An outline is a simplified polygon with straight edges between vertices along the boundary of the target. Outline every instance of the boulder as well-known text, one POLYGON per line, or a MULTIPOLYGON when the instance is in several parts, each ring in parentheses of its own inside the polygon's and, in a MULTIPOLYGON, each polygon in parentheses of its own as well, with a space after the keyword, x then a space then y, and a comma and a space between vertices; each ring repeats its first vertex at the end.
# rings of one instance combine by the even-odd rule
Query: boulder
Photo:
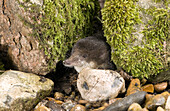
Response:
MULTIPOLYGON (((20 1, 23 5, 23 3, 27 3, 22 0, 4 0, 0 1, 0 51, 0 58, 2 58, 2 62, 7 63, 5 64, 8 70, 9 69, 13 69, 32 73, 41 75, 45 75, 51 71, 53 69, 49 70, 48 67, 47 58, 44 53, 44 49, 40 49, 40 44, 36 37, 31 36, 30 34, 32 33, 33 29, 25 25, 24 24, 24 20, 28 22, 33 22, 31 18, 37 16, 37 13, 33 14, 32 15, 29 11, 25 11, 24 9, 18 1, 20 1)), ((32 3, 36 3, 37 7, 41 4, 43 0, 31 0, 32 3)), ((56 60, 57 64, 58 60, 56 60)))
POLYGON ((115 97, 121 92, 125 92, 125 82, 123 78, 124 77, 121 77, 119 73, 115 72, 116 71, 108 70, 94 69, 84 68, 79 74, 77 82, 77 86, 80 93, 83 99, 93 102, 99 100, 105 100, 109 98, 110 97, 115 97))
POLYGON ((32 109, 33 109, 34 106, 45 97, 49 95, 50 95, 51 92, 53 88, 54 82, 49 79, 43 78, 34 74, 30 73, 26 73, 18 71, 10 70, 5 72, 1 75, 0 76, 0 111, 28 111, 32 109))

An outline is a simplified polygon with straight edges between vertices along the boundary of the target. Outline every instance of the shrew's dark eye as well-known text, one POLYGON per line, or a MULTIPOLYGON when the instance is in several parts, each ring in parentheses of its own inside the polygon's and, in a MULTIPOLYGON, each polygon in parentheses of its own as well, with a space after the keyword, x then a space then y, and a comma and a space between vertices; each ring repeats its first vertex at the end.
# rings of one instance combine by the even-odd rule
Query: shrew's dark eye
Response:
POLYGON ((81 56, 84 58, 86 58, 88 56, 85 54, 81 56))

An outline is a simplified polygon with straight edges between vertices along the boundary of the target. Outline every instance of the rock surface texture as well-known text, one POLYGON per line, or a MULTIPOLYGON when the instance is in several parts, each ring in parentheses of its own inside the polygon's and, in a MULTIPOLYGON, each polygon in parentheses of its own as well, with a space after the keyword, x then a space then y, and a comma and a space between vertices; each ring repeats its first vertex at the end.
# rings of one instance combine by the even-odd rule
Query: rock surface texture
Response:
POLYGON ((10 70, 5 72, 1 75, 0 76, 0 111, 28 111, 32 109, 39 101, 50 94, 53 88, 54 83, 50 80, 45 78, 42 78, 34 74, 30 73, 26 73, 17 71, 10 70))
POLYGON ((110 97, 115 97, 121 92, 125 92, 125 82, 123 78, 117 72, 110 70, 106 70, 94 69, 84 68, 79 74, 77 82, 77 86, 80 93, 83 99, 90 101, 104 100, 109 98, 110 97))
MULTIPOLYGON (((0 57, 4 59, 4 63, 9 63, 7 66, 9 69, 14 68, 21 71, 44 75, 49 72, 48 69, 48 65, 46 61, 47 58, 45 56, 43 50, 39 50, 39 44, 35 37, 31 37, 30 34, 33 30, 24 25, 24 21, 21 18, 31 22, 31 18, 37 14, 33 15, 32 15, 28 12, 25 11, 23 7, 22 7, 18 4, 17 0, 0 0, 0 48, 0 57)), ((35 1, 37 0, 33 0, 31 1, 35 1)))
POLYGON ((126 97, 122 99, 118 100, 110 105, 106 108, 102 111, 126 111, 131 104, 134 103, 142 104, 145 98, 146 92, 142 91, 139 91, 126 97))

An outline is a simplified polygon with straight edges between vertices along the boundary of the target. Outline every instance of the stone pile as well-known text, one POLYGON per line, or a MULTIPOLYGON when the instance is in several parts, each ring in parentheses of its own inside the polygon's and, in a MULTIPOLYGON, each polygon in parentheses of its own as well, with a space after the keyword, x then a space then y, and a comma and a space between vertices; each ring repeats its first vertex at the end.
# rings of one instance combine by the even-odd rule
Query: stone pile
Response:
MULTIPOLYGON (((88 101, 91 99, 82 98, 79 92, 75 90, 70 94, 66 94, 59 92, 55 92, 54 94, 54 98, 47 98, 36 106, 35 111, 40 111, 43 109, 47 109, 44 111, 51 111, 56 108, 59 108, 59 110, 74 111, 87 111, 85 110, 94 111, 103 111, 101 110, 108 111, 151 111, 149 110, 158 111, 169 111, 170 109, 170 96, 169 89, 170 85, 167 81, 155 84, 150 83, 145 80, 140 80, 136 78, 137 79, 133 78, 135 79, 132 79, 127 87, 127 91, 125 93, 121 94, 121 93, 116 97, 111 97, 111 96, 106 99, 98 101, 96 98, 94 101, 88 101), (48 101, 52 101, 53 105, 49 105, 48 101), (44 103, 42 102, 47 101, 44 103)), ((85 82, 83 83, 87 83, 83 85, 80 85, 83 89, 84 87, 87 89, 90 87, 85 86, 89 84, 86 84, 89 82, 85 82)), ((89 72, 93 71, 91 69, 90 71, 87 69, 86 71, 87 77, 89 72)), ((80 72, 80 76, 82 74, 83 76, 82 72, 80 72)), ((95 69, 95 73, 97 74, 96 71, 95 69)), ((90 93, 93 94, 95 93, 90 93)))

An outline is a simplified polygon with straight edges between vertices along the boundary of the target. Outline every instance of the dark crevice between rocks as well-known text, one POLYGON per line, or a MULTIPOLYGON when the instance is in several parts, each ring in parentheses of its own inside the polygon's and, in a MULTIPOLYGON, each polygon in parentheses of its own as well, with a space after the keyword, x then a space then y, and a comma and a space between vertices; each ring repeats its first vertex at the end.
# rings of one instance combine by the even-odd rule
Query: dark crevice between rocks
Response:
POLYGON ((17 69, 13 62, 11 57, 10 57, 8 53, 8 48, 10 48, 6 45, 4 45, 0 44, 0 56, 1 60, 4 65, 5 70, 9 70, 12 69, 16 70, 17 69))
POLYGON ((21 41, 22 35, 19 31, 20 38, 19 36, 19 42, 20 40, 19 44, 20 48, 19 49, 19 56, 20 54, 20 49, 22 49, 21 41))
POLYGON ((2 9, 3 15, 6 15, 8 19, 9 23, 9 30, 12 35, 13 33, 11 29, 11 26, 12 22, 8 14, 8 13, 5 12, 6 9, 7 11, 6 6, 6 0, 1 1, 3 2, 2 5, 2 9))
POLYGON ((52 72, 51 72, 44 77, 51 79, 54 83, 54 88, 53 92, 61 92, 68 95, 73 91, 76 89, 76 82, 78 74, 77 73, 74 69, 75 68, 69 68, 64 66, 62 62, 63 61, 59 61, 56 65, 56 70, 52 72))
POLYGON ((1 1, 3 2, 2 5, 2 11, 5 16, 5 0, 1 1))

